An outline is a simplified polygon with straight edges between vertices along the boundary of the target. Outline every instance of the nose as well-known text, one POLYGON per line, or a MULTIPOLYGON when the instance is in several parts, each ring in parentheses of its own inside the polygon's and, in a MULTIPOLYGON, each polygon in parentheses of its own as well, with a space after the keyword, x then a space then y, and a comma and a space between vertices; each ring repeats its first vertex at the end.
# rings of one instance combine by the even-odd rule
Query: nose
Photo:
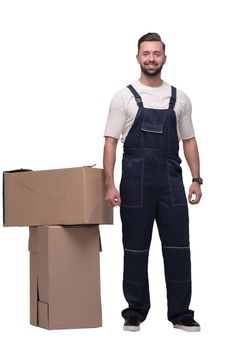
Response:
POLYGON ((154 57, 153 53, 150 53, 150 60, 153 61, 154 61, 154 57))

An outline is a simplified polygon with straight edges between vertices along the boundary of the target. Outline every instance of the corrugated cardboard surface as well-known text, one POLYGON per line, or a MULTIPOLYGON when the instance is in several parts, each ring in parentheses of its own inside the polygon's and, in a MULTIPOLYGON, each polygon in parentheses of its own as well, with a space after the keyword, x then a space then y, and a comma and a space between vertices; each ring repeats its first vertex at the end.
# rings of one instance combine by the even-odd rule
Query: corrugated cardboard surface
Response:
POLYGON ((100 242, 99 229, 97 225, 88 225, 84 226, 69 227, 55 226, 46 226, 30 227, 29 245, 30 255, 30 323, 48 329, 80 328, 99 327, 102 325, 100 286, 100 275, 99 258, 100 242))
POLYGON ((107 206, 104 200, 104 186, 103 169, 87 167, 76 168, 38 171, 5 172, 3 175, 4 180, 3 199, 4 216, 3 221, 4 226, 27 226, 50 225, 65 225, 88 224, 113 224, 113 210, 107 206))

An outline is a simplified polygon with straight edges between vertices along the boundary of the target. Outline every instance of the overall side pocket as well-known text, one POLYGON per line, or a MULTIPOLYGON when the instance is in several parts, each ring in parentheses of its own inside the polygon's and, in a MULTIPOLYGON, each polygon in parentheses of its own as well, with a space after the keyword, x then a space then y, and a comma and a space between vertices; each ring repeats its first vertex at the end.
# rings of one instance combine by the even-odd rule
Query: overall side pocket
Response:
POLYGON ((143 207, 143 187, 144 165, 144 158, 128 158, 124 157, 122 161, 122 176, 120 186, 120 193, 122 202, 121 205, 129 207, 143 207))
POLYGON ((173 206, 187 205, 187 200, 185 191, 182 178, 182 171, 181 167, 179 163, 173 160, 167 160, 167 171, 169 184, 170 188, 171 200, 173 206))

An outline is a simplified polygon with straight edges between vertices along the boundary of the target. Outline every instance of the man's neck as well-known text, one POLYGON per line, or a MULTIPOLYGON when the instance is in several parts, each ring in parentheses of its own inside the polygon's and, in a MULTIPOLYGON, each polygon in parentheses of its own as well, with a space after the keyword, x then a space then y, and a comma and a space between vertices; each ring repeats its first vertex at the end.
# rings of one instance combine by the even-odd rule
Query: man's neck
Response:
POLYGON ((160 75, 156 76, 147 76, 143 74, 142 74, 139 80, 141 83, 142 84, 149 87, 159 87, 163 84, 163 80, 161 79, 160 75))

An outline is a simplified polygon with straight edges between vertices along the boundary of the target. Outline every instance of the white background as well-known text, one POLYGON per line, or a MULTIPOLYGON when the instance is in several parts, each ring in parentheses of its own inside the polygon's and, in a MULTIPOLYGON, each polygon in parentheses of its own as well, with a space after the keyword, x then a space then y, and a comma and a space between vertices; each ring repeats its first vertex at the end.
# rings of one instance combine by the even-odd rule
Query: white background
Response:
MULTIPOLYGON (((24 348, 89 349, 115 348, 152 349, 195 349, 213 346, 232 349, 232 244, 232 190, 231 186, 232 138, 232 25, 232 14, 229 1, 191 1, 175 0, 119 1, 23 0, 1 0, 0 4, 0 121, 0 171, 23 167, 35 170, 75 167, 95 163, 102 168, 103 134, 111 97, 115 92, 139 77, 139 68, 135 59, 138 38, 150 31, 158 32, 167 46, 167 62, 163 72, 163 79, 185 91, 191 99, 193 106, 193 118, 201 159, 201 172, 204 179, 202 202, 197 206, 190 207, 193 289, 192 307, 195 311, 195 317, 202 325, 202 333, 192 334, 173 329, 166 317, 166 295, 160 246, 157 229, 154 229, 149 266, 151 294, 151 310, 139 333, 123 332, 120 312, 126 305, 121 291, 122 264, 121 227, 118 208, 115 209, 114 226, 101 226, 103 250, 101 254, 101 268, 103 327, 95 329, 49 331, 29 325, 29 258, 27 249, 28 228, 0 228, 0 349, 24 348)), ((119 184, 122 145, 119 145, 116 169, 116 183, 119 184)), ((190 183, 190 173, 184 161, 183 166, 186 189, 190 183)))

